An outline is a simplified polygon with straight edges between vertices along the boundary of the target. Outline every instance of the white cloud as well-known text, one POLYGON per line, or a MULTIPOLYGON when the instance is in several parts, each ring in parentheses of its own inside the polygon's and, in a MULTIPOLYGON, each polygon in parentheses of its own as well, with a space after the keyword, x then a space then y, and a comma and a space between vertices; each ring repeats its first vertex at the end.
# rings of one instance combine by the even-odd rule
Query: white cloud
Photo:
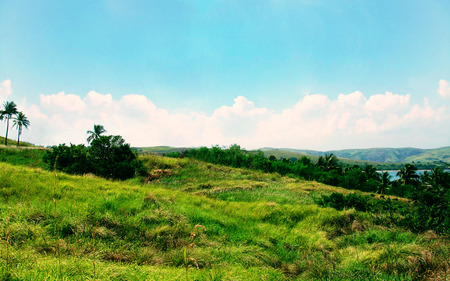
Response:
MULTIPOLYGON (((449 130, 443 130, 450 120, 449 107, 433 107, 427 98, 422 104, 411 104, 410 95, 399 95, 388 92, 368 97, 358 91, 347 94, 341 94, 335 99, 331 99, 325 95, 315 94, 304 96, 294 105, 279 112, 267 108, 257 107, 253 102, 242 96, 235 98, 233 104, 219 107, 210 115, 194 112, 182 114, 169 112, 157 106, 146 96, 134 94, 125 95, 118 99, 113 99, 112 95, 91 91, 84 97, 73 94, 58 93, 40 96, 40 104, 20 105, 31 121, 30 131, 24 132, 24 140, 37 144, 50 145, 61 143, 84 143, 87 137, 86 131, 92 129, 94 124, 103 124, 109 134, 120 134, 134 146, 170 145, 175 146, 228 145, 236 143, 248 149, 266 146, 317 149, 325 150, 330 149, 389 146, 405 146, 434 147, 448 145, 450 134, 449 130)), ((1 90, 10 94, 11 84, 3 82, 1 90)))
POLYGON ((110 94, 103 95, 98 93, 94 91, 90 91, 84 100, 86 103, 94 107, 109 105, 113 102, 112 97, 112 95, 110 94))
POLYGON ((12 93, 11 82, 8 78, 8 80, 4 80, 0 85, 0 101, 5 102, 12 93))
POLYGON ((63 113, 68 112, 75 112, 82 113, 86 106, 84 101, 78 96, 73 94, 67 94, 67 96, 64 92, 60 92, 54 95, 47 95, 41 94, 40 97, 41 105, 43 109, 51 112, 59 112, 63 113))
POLYGON ((360 91, 356 91, 347 95, 343 94, 339 94, 338 98, 338 102, 342 104, 354 106, 354 107, 361 106, 366 100, 366 99, 360 91))
POLYGON ((408 109, 410 102, 410 94, 404 95, 397 95, 387 91, 384 95, 380 94, 375 95, 371 96, 365 104, 365 107, 369 114, 381 112, 401 112, 408 109))
POLYGON ((438 92, 442 97, 447 99, 450 98, 450 86, 448 81, 441 79, 439 82, 439 87, 438 92))

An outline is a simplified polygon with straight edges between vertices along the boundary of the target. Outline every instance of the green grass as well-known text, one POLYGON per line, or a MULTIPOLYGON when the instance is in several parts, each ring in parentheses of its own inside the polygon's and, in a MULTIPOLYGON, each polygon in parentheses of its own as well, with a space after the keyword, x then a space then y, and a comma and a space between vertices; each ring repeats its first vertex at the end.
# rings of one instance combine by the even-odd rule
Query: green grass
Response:
POLYGON ((41 148, 25 148, 19 147, 19 148, 12 146, 4 147, 6 146, 0 146, 0 162, 6 162, 10 164, 17 165, 23 165, 31 167, 35 167, 44 168, 47 166, 43 163, 42 158, 45 153, 45 149, 41 148))
MULTIPOLYGON (((34 145, 30 143, 26 142, 24 142, 20 141, 19 146, 22 147, 33 147, 34 145)), ((8 146, 17 146, 17 140, 13 140, 9 138, 8 139, 8 143, 7 141, 8 146)), ((0 137, 0 145, 4 145, 5 143, 5 138, 1 136, 0 137)))
POLYGON ((429 278, 444 278, 449 256, 449 240, 431 233, 417 234, 397 228, 388 228, 374 224, 371 215, 353 210, 336 211, 330 208, 322 208, 314 203, 314 197, 333 192, 349 192, 340 188, 263 173, 213 165, 191 160, 146 156, 142 158, 151 168, 151 174, 145 183, 135 179, 124 181, 110 181, 90 175, 76 176, 45 171, 31 161, 20 165, 20 157, 2 156, 9 153, 2 150, 0 155, 8 160, 0 163, 0 280, 256 280, 409 280, 429 278), (190 248, 187 271, 184 249, 194 241, 196 246, 190 248), (192 237, 193 228, 200 223, 205 229, 197 227, 192 237))

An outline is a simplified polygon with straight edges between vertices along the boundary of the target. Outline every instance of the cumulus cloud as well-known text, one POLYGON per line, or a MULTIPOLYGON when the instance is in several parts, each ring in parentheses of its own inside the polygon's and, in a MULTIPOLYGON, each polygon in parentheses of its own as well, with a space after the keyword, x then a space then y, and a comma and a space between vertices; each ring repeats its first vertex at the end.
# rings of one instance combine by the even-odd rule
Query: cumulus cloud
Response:
POLYGON ((449 99, 450 97, 450 86, 448 81, 441 79, 439 82, 439 87, 438 91, 439 95, 440 95, 444 98, 449 99))
POLYGON ((60 92, 53 95, 47 95, 41 94, 40 97, 41 105, 43 109, 49 112, 59 112, 63 113, 68 112, 74 112, 83 113, 86 106, 84 102, 78 95, 70 94, 65 94, 64 92, 60 92))
POLYGON ((113 100, 112 101, 112 96, 111 94, 107 94, 103 95, 94 91, 90 91, 84 100, 87 104, 93 107, 103 106, 107 106, 111 104, 112 104, 113 100))
POLYGON ((373 114, 379 112, 401 112, 408 109, 410 102, 410 94, 404 95, 397 95, 390 92, 386 92, 385 94, 379 94, 371 96, 365 104, 365 107, 369 114, 373 114))
POLYGON ((344 94, 339 94, 338 98, 338 102, 344 105, 350 105, 354 107, 361 106, 366 100, 366 99, 360 91, 356 91, 354 92, 346 95, 344 94))
MULTIPOLYGON (((118 99, 113 99, 112 95, 91 91, 83 97, 75 94, 58 93, 40 95, 40 103, 21 107, 32 122, 30 130, 24 133, 24 140, 43 145, 51 145, 61 143, 85 143, 87 136, 85 132, 91 129, 94 124, 102 124, 110 134, 120 134, 133 146, 169 145, 174 146, 228 145, 236 143, 248 149, 266 146, 317 149, 331 149, 386 146, 404 146, 433 147, 449 145, 450 133, 444 129, 450 120, 450 112, 446 106, 431 106, 428 99, 424 99, 423 104, 412 104, 410 95, 387 92, 366 97, 362 92, 357 91, 347 94, 340 94, 335 100, 321 94, 313 94, 302 97, 295 105, 278 112, 269 108, 259 107, 243 96, 236 97, 231 105, 220 106, 211 114, 193 112, 189 113, 172 113, 157 106, 146 96, 135 94, 125 95, 118 99)), ((11 83, 3 81, 0 93, 11 95, 11 83)), ((448 85, 441 82, 440 87, 445 89, 448 85)))

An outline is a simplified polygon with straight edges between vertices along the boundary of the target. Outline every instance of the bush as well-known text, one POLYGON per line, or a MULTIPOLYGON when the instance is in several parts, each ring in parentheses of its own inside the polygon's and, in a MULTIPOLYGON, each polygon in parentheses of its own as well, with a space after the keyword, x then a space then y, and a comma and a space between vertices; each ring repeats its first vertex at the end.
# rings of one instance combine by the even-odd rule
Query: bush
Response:
POLYGON ((68 146, 61 144, 57 146, 53 146, 51 150, 44 155, 43 160, 52 171, 54 169, 73 174, 83 174, 90 173, 107 178, 118 179, 122 180, 130 178, 138 174, 145 174, 146 170, 142 162, 138 160, 136 155, 131 149, 129 144, 125 143, 124 139, 120 136, 109 136, 100 136, 92 141, 91 146, 87 147, 83 145, 72 145, 68 146))
POLYGON ((328 196, 325 195, 316 202, 320 205, 334 208, 338 210, 348 209, 350 208, 354 208, 359 211, 367 211, 373 209, 373 204, 370 200, 372 199, 368 196, 361 196, 354 193, 349 194, 345 196, 341 193, 334 192, 328 196))

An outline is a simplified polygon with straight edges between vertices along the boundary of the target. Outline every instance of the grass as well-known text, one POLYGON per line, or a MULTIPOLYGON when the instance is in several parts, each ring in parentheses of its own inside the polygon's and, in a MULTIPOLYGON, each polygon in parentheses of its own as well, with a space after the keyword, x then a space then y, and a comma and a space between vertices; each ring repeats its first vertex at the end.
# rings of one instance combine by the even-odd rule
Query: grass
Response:
MULTIPOLYGON (((24 142, 20 141, 19 144, 20 147, 34 147, 34 145, 30 143, 26 142, 24 142)), ((17 141, 8 138, 7 144, 9 145, 7 146, 12 146, 16 147, 17 145, 17 141)), ((0 145, 4 145, 5 143, 5 137, 0 136, 0 145)))
POLYGON ((42 158, 45 153, 45 149, 41 148, 26 148, 11 146, 6 147, 4 146, 0 146, 0 162, 6 162, 10 164, 22 166, 35 167, 42 168, 43 170, 47 166, 43 163, 42 158))
POLYGON ((333 192, 349 192, 340 188, 241 169, 232 169, 191 160, 146 156, 142 158, 152 169, 152 176, 144 180, 110 181, 90 175, 74 176, 42 170, 38 162, 20 160, 22 156, 8 156, 11 152, 2 150, 0 155, 8 160, 0 163, 0 280, 392 280, 443 279, 448 272, 449 240, 431 233, 416 234, 399 228, 388 228, 375 224, 368 214, 351 210, 338 211, 330 208, 322 208, 314 203, 314 197, 333 192))

